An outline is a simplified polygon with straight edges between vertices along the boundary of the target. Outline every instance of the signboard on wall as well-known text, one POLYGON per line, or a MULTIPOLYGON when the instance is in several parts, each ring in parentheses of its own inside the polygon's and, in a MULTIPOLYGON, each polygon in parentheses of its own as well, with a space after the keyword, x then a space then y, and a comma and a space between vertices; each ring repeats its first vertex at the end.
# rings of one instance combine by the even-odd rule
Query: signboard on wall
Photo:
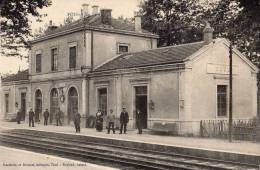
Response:
MULTIPOLYGON (((228 75, 229 73, 229 65, 220 64, 216 64, 211 63, 207 64, 207 73, 212 74, 219 74, 228 75)), ((232 69, 233 73, 234 74, 238 74, 238 67, 237 65, 233 65, 232 69)))

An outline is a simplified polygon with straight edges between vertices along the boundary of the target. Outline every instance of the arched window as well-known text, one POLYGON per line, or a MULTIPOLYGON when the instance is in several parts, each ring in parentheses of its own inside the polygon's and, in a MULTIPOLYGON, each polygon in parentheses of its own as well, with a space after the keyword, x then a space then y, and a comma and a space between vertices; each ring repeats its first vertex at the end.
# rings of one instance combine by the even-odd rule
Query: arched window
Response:
POLYGON ((69 124, 71 120, 73 120, 74 115, 77 111, 78 113, 78 95, 77 91, 75 87, 71 87, 68 92, 68 122, 69 124))
POLYGON ((42 112, 42 94, 40 90, 38 89, 35 93, 35 121, 38 122, 40 121, 40 119, 42 112))
POLYGON ((58 111, 59 107, 59 103, 58 90, 55 88, 54 87, 51 91, 50 96, 50 123, 52 123, 54 116, 58 111))

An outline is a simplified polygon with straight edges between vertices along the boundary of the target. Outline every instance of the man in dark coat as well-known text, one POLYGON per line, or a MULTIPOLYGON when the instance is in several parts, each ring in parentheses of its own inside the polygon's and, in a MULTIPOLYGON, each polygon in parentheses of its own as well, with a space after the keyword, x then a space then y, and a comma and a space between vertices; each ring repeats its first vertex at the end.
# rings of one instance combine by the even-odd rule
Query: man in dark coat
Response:
POLYGON ((17 124, 20 124, 21 118, 21 111, 20 108, 17 112, 17 118, 16 116, 17 124))
POLYGON ((49 109, 46 109, 43 115, 44 117, 44 125, 46 125, 47 127, 48 119, 50 114, 48 110, 49 109))
POLYGON ((79 112, 77 112, 74 116, 74 123, 76 131, 76 133, 80 133, 80 122, 81 116, 79 112))
POLYGON ((129 121, 129 116, 127 110, 126 112, 126 108, 123 108, 123 110, 120 115, 120 125, 121 123, 120 130, 120 134, 122 134, 122 131, 123 129, 125 134, 127 130, 127 124, 129 121))
POLYGON ((142 134, 142 120, 141 113, 139 109, 137 109, 136 116, 136 123, 138 131, 138 134, 142 134))
POLYGON ((56 125, 58 126, 62 126, 61 118, 63 114, 63 113, 60 109, 59 107, 58 113, 57 111, 55 116, 56 120, 56 125))
POLYGON ((32 109, 30 109, 29 114, 29 127, 31 127, 31 124, 33 128, 34 126, 34 120, 35 114, 32 109))

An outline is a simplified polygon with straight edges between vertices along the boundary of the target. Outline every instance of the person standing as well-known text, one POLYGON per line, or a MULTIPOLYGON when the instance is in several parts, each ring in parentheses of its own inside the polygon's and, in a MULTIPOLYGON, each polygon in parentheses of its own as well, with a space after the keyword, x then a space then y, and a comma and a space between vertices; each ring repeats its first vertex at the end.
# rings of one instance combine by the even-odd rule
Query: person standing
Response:
POLYGON ((76 133, 80 133, 80 122, 81 116, 79 112, 77 112, 74 116, 74 123, 76 131, 76 133))
POLYGON ((129 121, 129 116, 127 110, 126 112, 126 108, 123 108, 123 110, 120 115, 120 125, 121 123, 120 128, 120 133, 121 135, 123 130, 126 135, 127 128, 127 124, 129 121))
POLYGON ((47 125, 48 123, 48 119, 50 114, 48 110, 49 109, 46 109, 43 115, 44 117, 44 125, 48 126, 47 125))
POLYGON ((20 124, 21 118, 21 111, 22 110, 18 109, 17 114, 16 121, 17 119, 17 124, 20 124))
POLYGON ((115 134, 115 130, 114 126, 115 122, 115 116, 113 112, 113 109, 110 109, 110 113, 107 117, 108 128, 108 132, 106 133, 110 134, 110 129, 112 126, 113 134, 115 134))
POLYGON ((142 120, 141 113, 139 109, 137 109, 136 116, 136 122, 138 130, 138 134, 142 134, 142 120))
POLYGON ((33 128, 34 126, 34 120, 35 114, 32 109, 30 109, 29 114, 29 127, 31 127, 31 124, 33 128))
POLYGON ((59 107, 58 113, 57 111, 55 116, 56 120, 56 126, 62 126, 61 118, 63 114, 63 113, 60 109, 59 107))
POLYGON ((96 130, 100 132, 101 131, 103 130, 103 112, 102 114, 101 109, 98 109, 98 112, 96 114, 96 130))

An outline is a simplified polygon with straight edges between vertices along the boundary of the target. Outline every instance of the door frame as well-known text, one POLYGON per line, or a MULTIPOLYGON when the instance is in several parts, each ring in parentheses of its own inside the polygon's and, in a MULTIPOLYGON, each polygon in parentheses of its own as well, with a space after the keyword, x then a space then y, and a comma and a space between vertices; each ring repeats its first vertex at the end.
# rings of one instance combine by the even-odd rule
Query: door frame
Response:
MULTIPOLYGON (((99 108, 99 90, 102 89, 106 89, 106 94, 107 92, 106 99, 107 97, 106 101, 107 111, 108 112, 108 86, 99 86, 97 87, 96 88, 96 112, 99 108)), ((107 114, 109 113, 107 113, 105 113, 107 114)))
POLYGON ((133 114, 132 116, 133 122, 133 127, 136 127, 136 115, 135 117, 136 111, 136 93, 135 89, 136 87, 145 86, 147 87, 147 128, 151 127, 150 126, 150 112, 149 108, 150 94, 150 87, 149 83, 141 83, 139 84, 132 84, 132 104, 131 108, 132 106, 131 110, 133 114))
MULTIPOLYGON (((78 107, 77 105, 78 109, 78 113, 79 111, 80 107, 79 109, 79 105, 80 99, 79 101, 80 96, 78 88, 75 86, 70 86, 67 91, 67 96, 66 94, 67 98, 67 117, 68 119, 69 109, 69 92, 71 88, 75 88, 75 89, 77 93, 77 101, 78 99, 77 103, 78 107)), ((86 113, 81 113, 84 114, 86 113)), ((69 118, 68 121, 69 123, 69 118)))

